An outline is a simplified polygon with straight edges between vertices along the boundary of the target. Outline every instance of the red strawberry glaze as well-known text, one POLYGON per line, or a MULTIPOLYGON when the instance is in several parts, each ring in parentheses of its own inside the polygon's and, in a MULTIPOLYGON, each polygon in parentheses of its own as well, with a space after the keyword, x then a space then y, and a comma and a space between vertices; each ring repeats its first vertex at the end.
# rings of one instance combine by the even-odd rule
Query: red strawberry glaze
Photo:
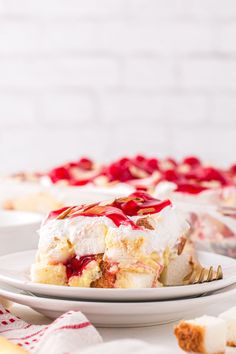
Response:
POLYGON ((69 279, 70 277, 75 276, 81 276, 83 271, 91 261, 95 260, 95 256, 93 255, 85 255, 87 256, 83 256, 78 259, 77 257, 72 258, 66 265, 67 278, 69 279))
POLYGON ((233 173, 231 174, 236 175, 236 164, 233 164, 230 168, 230 173, 233 173))
POLYGON ((147 158, 141 155, 138 155, 132 159, 130 159, 130 164, 133 165, 141 170, 142 170, 149 174, 150 176, 154 171, 158 171, 159 170, 159 166, 158 161, 156 158, 147 158))
POLYGON ((123 211, 112 205, 107 205, 103 206, 96 204, 98 205, 92 205, 92 207, 86 207, 86 209, 82 209, 77 212, 74 213, 70 216, 71 218, 79 216, 85 216, 92 217, 105 216, 112 220, 117 227, 121 225, 128 225, 132 227, 132 229, 138 229, 138 227, 131 219, 127 217, 123 211))
POLYGON ((146 165, 146 170, 150 170, 146 172, 152 171, 150 172, 152 172, 156 170, 159 170, 159 166, 158 161, 156 158, 151 158, 147 160, 146 165))
POLYGON ((83 185, 88 183, 93 179, 81 180, 74 180, 72 170, 76 168, 85 172, 88 171, 92 171, 93 169, 94 164, 92 160, 88 158, 84 157, 77 161, 73 161, 61 166, 54 168, 47 173, 47 176, 51 179, 52 183, 57 183, 58 181, 65 180, 70 184, 75 185, 83 185))
POLYGON ((179 179, 180 175, 181 174, 179 174, 174 170, 170 169, 165 171, 162 173, 162 179, 166 181, 175 182, 179 179))
POLYGON ((140 163, 144 162, 146 159, 143 155, 137 155, 134 157, 134 161, 135 160, 140 163))
POLYGON ((167 158, 164 160, 173 166, 174 167, 172 168, 177 167, 178 164, 177 163, 173 158, 167 157, 169 158, 167 158))
POLYGON ((151 175, 154 171, 159 170, 158 160, 154 158, 147 158, 142 155, 138 155, 133 158, 124 157, 115 161, 103 169, 102 174, 106 176, 110 182, 114 181, 127 182, 133 180, 143 178, 138 176, 137 171, 133 171, 133 168, 137 168, 139 172, 144 172, 139 175, 142 176, 144 174, 151 175))
POLYGON ((196 167, 201 165, 201 163, 200 159, 196 158, 198 157, 193 156, 189 156, 185 158, 184 157, 183 163, 188 165, 192 167, 196 167))
POLYGON ((179 192, 191 194, 198 194, 206 190, 207 190, 207 188, 196 184, 184 183, 182 184, 178 184, 177 187, 176 191, 179 192))
POLYGON ((115 181, 126 182, 130 180, 134 179, 129 169, 129 165, 130 165, 129 161, 126 161, 124 162, 121 160, 110 165, 105 172, 105 174, 108 178, 111 181, 115 181))
MULTIPOLYGON (((223 187, 229 185, 235 185, 236 165, 224 170, 203 166, 201 160, 194 156, 188 156, 180 163, 171 158, 159 160, 156 158, 149 158, 143 155, 137 155, 133 157, 125 157, 118 159, 107 165, 95 170, 95 165, 91 159, 84 157, 77 161, 71 162, 53 169, 47 174, 50 178, 53 184, 62 180, 66 181, 69 185, 78 186, 82 186, 91 183, 96 183, 96 177, 105 176, 108 183, 118 182, 135 184, 142 188, 142 184, 148 183, 141 181, 151 176, 158 170, 158 178, 149 182, 149 187, 153 187, 161 181, 168 181, 176 183, 177 185, 186 184, 206 185, 206 182, 217 181, 223 187), (83 177, 83 172, 85 173, 89 171, 92 173, 91 177, 83 177), (188 165, 187 171, 181 166, 188 165), (76 174, 76 168, 79 170, 76 174)), ((191 193, 191 189, 186 189, 186 193, 191 193)), ((209 184, 208 188, 212 188, 209 184)))
POLYGON ((83 170, 92 170, 94 164, 92 160, 86 157, 81 157, 80 160, 72 162, 67 163, 65 166, 65 167, 70 168, 79 168, 83 170))
POLYGON ((217 181, 221 183, 222 185, 226 185, 227 183, 226 179, 223 174, 223 173, 216 169, 212 167, 206 167, 208 168, 203 168, 202 171, 201 175, 199 179, 201 180, 199 181, 217 181))
POLYGON ((148 187, 143 185, 134 185, 135 189, 138 191, 142 191, 147 192, 148 191, 148 187))
POLYGON ((48 215, 46 219, 46 221, 49 220, 55 219, 61 214, 68 209, 68 207, 65 207, 61 208, 57 210, 51 211, 48 215))
POLYGON ((115 200, 113 204, 117 207, 121 209, 126 215, 131 216, 135 216, 141 214, 151 214, 160 212, 163 209, 168 206, 172 205, 170 200, 166 200, 162 201, 156 199, 152 197, 147 193, 141 191, 137 191, 129 196, 128 198, 127 196, 127 201, 123 199, 124 198, 115 200))
POLYGON ((78 162, 77 166, 82 169, 85 170, 92 170, 93 166, 93 161, 90 159, 86 157, 82 157, 78 162))
POLYGON ((137 191, 133 193, 129 196, 127 197, 139 198, 144 200, 142 201, 147 201, 151 200, 159 202, 159 200, 153 197, 149 194, 145 192, 141 191, 137 191))
POLYGON ((70 181, 70 185, 73 186, 82 186, 87 185, 90 181, 91 183, 91 179, 82 179, 78 180, 72 179, 70 181))
POLYGON ((67 207, 51 212, 47 217, 46 221, 57 218, 62 213, 62 219, 66 217, 69 218, 74 218, 80 216, 97 217, 101 216, 105 216, 111 219, 118 228, 121 225, 125 225, 130 226, 134 229, 140 229, 130 218, 130 216, 153 214, 159 212, 166 207, 172 205, 170 200, 161 201, 154 198, 147 193, 142 191, 138 191, 125 198, 119 198, 114 200, 111 204, 107 205, 101 205, 98 203, 69 208, 67 207), (66 212, 66 209, 70 211, 63 216, 63 212, 66 212))
POLYGON ((48 175, 53 183, 55 183, 61 180, 68 180, 72 177, 71 176, 69 172, 69 169, 64 166, 60 166, 51 170, 48 174, 48 175))

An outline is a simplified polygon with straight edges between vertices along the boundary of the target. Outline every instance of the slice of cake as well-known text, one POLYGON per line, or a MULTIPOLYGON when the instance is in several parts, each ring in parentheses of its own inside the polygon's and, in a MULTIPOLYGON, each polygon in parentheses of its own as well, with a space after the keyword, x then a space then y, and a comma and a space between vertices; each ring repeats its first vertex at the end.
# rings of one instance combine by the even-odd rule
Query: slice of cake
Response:
POLYGON ((236 347, 236 307, 234 307, 226 311, 219 315, 219 319, 220 318, 226 321, 227 329, 227 345, 229 346, 236 347))
MULTIPOLYGON (((181 214, 169 200, 160 201, 143 192, 136 192, 125 198, 119 198, 112 201, 64 208, 51 212, 43 223, 39 231, 40 239, 36 259, 31 270, 31 279, 35 282, 50 284, 84 287, 127 288, 146 288, 166 285, 159 282, 163 270, 168 269, 169 262, 182 255, 184 247, 184 239, 190 227, 181 214)), ((185 271, 181 270, 183 277, 190 271, 187 265, 185 271)), ((186 255, 183 263, 186 264, 186 255)))
POLYGON ((180 348, 187 352, 199 353, 206 354, 221 354, 225 353, 226 343, 226 323, 223 319, 210 316, 204 316, 191 320, 184 320, 179 323, 175 328, 174 333, 178 341, 180 348))

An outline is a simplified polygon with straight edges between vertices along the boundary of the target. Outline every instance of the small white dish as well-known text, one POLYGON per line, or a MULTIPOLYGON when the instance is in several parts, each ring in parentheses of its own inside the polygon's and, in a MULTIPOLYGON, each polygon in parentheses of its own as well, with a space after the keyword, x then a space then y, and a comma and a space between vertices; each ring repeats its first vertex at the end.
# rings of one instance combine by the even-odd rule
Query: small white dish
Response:
POLYGON ((220 263, 225 274, 224 279, 202 284, 156 288, 130 289, 83 288, 51 285, 34 283, 29 280, 29 272, 31 264, 33 263, 36 251, 30 250, 0 257, 0 281, 25 291, 29 291, 34 294, 43 295, 51 297, 86 300, 101 301, 142 301, 159 300, 174 299, 200 295, 209 292, 221 289, 235 283, 236 281, 236 272, 227 272, 236 266, 236 260, 231 258, 211 253, 203 252, 198 252, 198 257, 202 265, 208 267, 211 265, 216 268, 220 263))
POLYGON ((38 240, 38 236, 36 231, 38 230, 42 219, 42 215, 34 213, 29 212, 13 211, 8 211, 0 210, 0 255, 31 249, 37 247, 38 240))
POLYGON ((195 315, 200 313, 204 313, 204 310, 208 310, 209 306, 213 304, 215 305, 221 301, 226 301, 235 295, 236 287, 232 286, 221 290, 216 294, 187 299, 166 301, 134 302, 106 302, 80 301, 60 299, 56 299, 41 297, 36 297, 4 284, 0 284, 0 295, 14 302, 24 305, 29 306, 37 311, 50 318, 56 318, 68 311, 81 311, 95 326, 104 327, 134 327, 147 326, 166 323, 195 315))

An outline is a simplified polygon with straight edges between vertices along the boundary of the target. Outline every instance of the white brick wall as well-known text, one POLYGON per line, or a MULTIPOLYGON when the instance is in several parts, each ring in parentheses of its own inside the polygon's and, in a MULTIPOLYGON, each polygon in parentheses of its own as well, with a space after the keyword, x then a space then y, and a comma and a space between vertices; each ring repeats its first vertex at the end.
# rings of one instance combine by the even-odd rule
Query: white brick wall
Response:
POLYGON ((40 168, 85 154, 91 155, 101 160, 108 160, 121 155, 142 152, 154 155, 174 155, 178 157, 188 154, 199 154, 207 160, 226 165, 235 160, 236 134, 236 0, 39 0, 0 0, 0 131, 1 171, 40 168))

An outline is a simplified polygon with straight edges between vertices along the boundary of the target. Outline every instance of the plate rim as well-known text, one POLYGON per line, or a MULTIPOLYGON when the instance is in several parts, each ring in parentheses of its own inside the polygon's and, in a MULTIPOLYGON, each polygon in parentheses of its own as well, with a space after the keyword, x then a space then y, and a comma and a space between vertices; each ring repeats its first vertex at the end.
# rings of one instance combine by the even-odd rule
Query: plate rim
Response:
MULTIPOLYGON (((139 298, 149 294, 150 298, 135 300, 137 301, 158 301, 162 300, 178 299, 189 296, 199 295, 205 292, 209 292, 219 290, 236 283, 236 276, 231 276, 227 279, 217 280, 217 287, 211 285, 209 290, 205 290, 206 283, 201 284, 195 284, 179 286, 175 286, 155 288, 143 288, 139 289, 135 288, 124 289, 120 288, 115 289, 97 288, 70 287, 46 284, 34 283, 30 281, 24 281, 20 279, 13 278, 8 275, 1 274, 1 267, 0 269, 0 281, 15 288, 33 293, 39 295, 55 296, 57 299, 61 297, 72 299, 93 300, 91 297, 96 294, 98 296, 94 300, 99 300, 110 301, 106 299, 99 299, 100 296, 113 296, 116 291, 116 296, 129 292, 131 294, 128 300, 122 299, 116 301, 120 302, 125 301, 136 301, 130 298, 133 294, 135 295, 138 291, 140 295, 139 298), (196 292, 187 292, 187 294, 178 295, 169 297, 162 294, 167 291, 171 292, 175 291, 179 291, 180 288, 183 292, 187 289, 200 289, 196 292), (55 291, 69 292, 65 289, 70 289, 70 293, 58 295, 53 294, 55 291), (88 290, 91 295, 84 295, 88 290), (82 293, 77 295, 78 290, 82 293), (49 291, 51 287, 52 291, 49 291), (151 291, 153 295, 150 295, 151 291)), ((0 262, 6 258, 22 255, 36 253, 36 249, 11 253, 6 255, 0 256, 0 262)), ((236 260, 230 257, 209 252, 201 251, 197 251, 204 256, 209 255, 226 259, 236 264, 236 260)), ((216 284, 216 282, 207 283, 208 284, 216 284)))
POLYGON ((206 295, 202 296, 187 298, 166 300, 164 301, 152 300, 154 301, 146 301, 136 302, 138 301, 127 302, 113 301, 115 302, 105 301, 95 301, 97 300, 92 301, 82 300, 68 299, 54 298, 39 296, 34 296, 26 292, 28 291, 23 291, 23 293, 20 293, 21 290, 7 285, 7 287, 10 287, 10 290, 7 290, 1 287, 2 285, 0 282, 0 296, 8 298, 9 294, 13 294, 15 298, 24 299, 30 299, 34 301, 40 305, 43 302, 54 303, 58 303, 58 305, 61 303, 69 303, 72 305, 76 304, 77 305, 81 303, 90 306, 96 306, 99 304, 109 307, 116 306, 125 306, 128 308, 131 306, 136 308, 138 303, 141 305, 145 305, 146 307, 150 307, 154 304, 159 304, 160 306, 167 305, 169 306, 171 304, 172 306, 185 303, 187 302, 191 304, 195 303, 204 303, 204 300, 225 298, 225 295, 230 296, 236 291, 236 284, 227 286, 227 287, 218 290, 216 293, 212 292, 206 295), (18 289, 19 293, 14 291, 18 289))

